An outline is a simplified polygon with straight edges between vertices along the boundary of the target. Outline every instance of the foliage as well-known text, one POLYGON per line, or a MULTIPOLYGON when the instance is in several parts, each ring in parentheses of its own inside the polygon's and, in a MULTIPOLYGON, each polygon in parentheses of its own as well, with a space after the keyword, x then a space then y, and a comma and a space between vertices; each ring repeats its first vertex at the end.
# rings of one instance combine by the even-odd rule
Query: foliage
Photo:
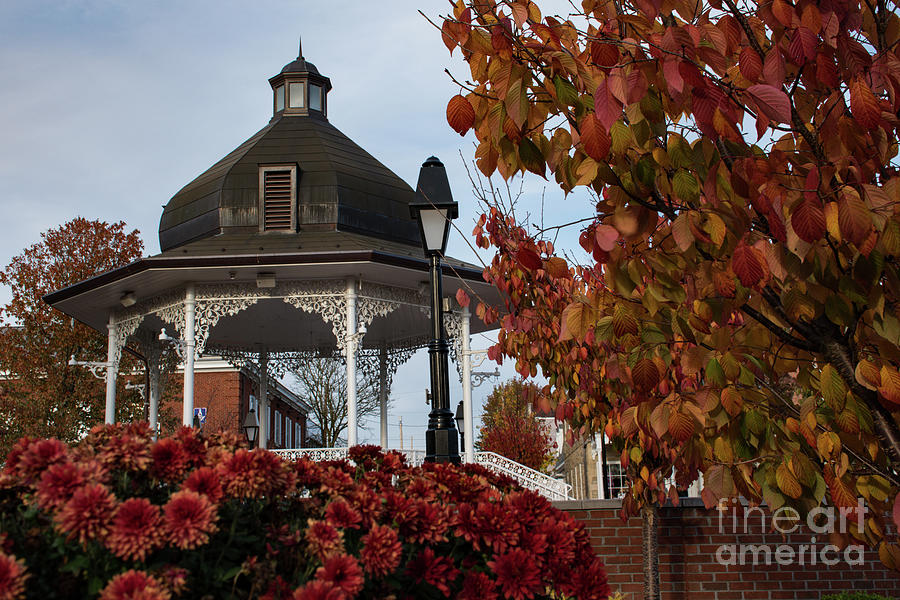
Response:
POLYGON ((541 394, 539 388, 532 383, 517 379, 494 387, 485 404, 478 444, 480 450, 494 452, 538 471, 545 471, 553 462, 555 445, 546 428, 538 421, 534 411, 535 404, 540 402, 541 394))
MULTIPOLYGON (((530 0, 459 0, 441 27, 450 52, 460 49, 473 83, 447 105, 448 122, 458 133, 475 132, 477 168, 507 178, 528 171, 554 179, 566 194, 580 188, 597 195, 579 242, 594 258, 588 265, 570 265, 543 236, 493 205, 475 229, 478 244, 498 251, 485 275, 504 292, 509 306, 494 353, 514 357, 522 375, 542 371, 549 380, 558 416, 589 431, 601 428, 624 443, 622 459, 634 481, 626 512, 666 499, 659 482, 674 467, 681 487, 703 470, 706 505, 739 494, 775 509, 788 505, 804 514, 825 500, 848 509, 862 496, 868 508, 865 531, 846 534, 877 547, 884 563, 900 569, 900 546, 886 528, 885 513, 900 526, 900 177, 896 162, 900 99, 900 22, 894 2, 794 1, 736 3, 732 0, 583 0, 581 14, 546 18, 530 0)), ((477 312, 490 322, 500 316, 481 304, 477 312)))
POLYGON ((129 589, 144 589, 143 599, 192 598, 261 598, 278 599, 415 597, 420 598, 604 598, 609 594, 601 561, 593 555, 585 528, 540 496, 476 465, 429 464, 419 468, 409 467, 399 453, 383 453, 371 445, 351 448, 348 462, 288 462, 267 451, 242 449, 233 434, 200 435, 195 429, 183 428, 173 437, 152 442, 146 424, 97 426, 85 440, 70 448, 58 440, 23 438, 15 445, 0 476, 0 567, 13 574, 0 580, 0 598, 22 597, 9 591, 23 584, 28 598, 125 598, 129 589))
MULTIPOLYGON (((320 430, 322 447, 336 447, 342 433, 347 429, 348 423, 347 388, 346 369, 342 361, 329 358, 309 358, 290 372, 300 386, 296 393, 311 407, 309 415, 320 430)), ((360 372, 357 378, 357 420, 378 413, 380 408, 379 397, 379 382, 360 372)))
MULTIPOLYGON (((0 283, 9 287, 11 294, 10 302, 0 309, 0 371, 7 375, 0 391, 0 451, 5 454, 19 436, 54 437, 71 441, 83 436, 93 424, 103 420, 103 383, 93 377, 84 367, 67 365, 72 355, 81 360, 106 361, 106 337, 62 314, 45 303, 42 298, 47 294, 125 264, 142 256, 143 244, 136 229, 128 232, 123 222, 111 223, 79 217, 41 234, 41 241, 27 248, 0 272, 0 283)), ((139 413, 141 405, 135 393, 124 390, 124 382, 120 377, 117 403, 123 417, 130 418, 139 413)), ((121 363, 124 371, 132 364, 126 356, 121 363)))
POLYGON ((882 595, 869 592, 854 591, 850 592, 845 591, 835 594, 822 595, 821 600, 892 600, 892 599, 882 595))

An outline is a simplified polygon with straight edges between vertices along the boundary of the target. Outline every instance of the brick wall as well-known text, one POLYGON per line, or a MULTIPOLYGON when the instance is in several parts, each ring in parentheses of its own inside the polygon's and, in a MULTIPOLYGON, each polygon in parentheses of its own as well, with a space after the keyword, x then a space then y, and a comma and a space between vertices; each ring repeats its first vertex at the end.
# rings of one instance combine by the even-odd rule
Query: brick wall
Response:
MULTIPOLYGON (((842 591, 864 590, 900 598, 900 574, 889 570, 881 564, 875 552, 867 551, 862 556, 863 565, 855 566, 847 563, 843 552, 826 551, 824 558, 830 562, 839 559, 836 565, 823 565, 821 552, 829 543, 826 535, 816 534, 805 526, 786 535, 772 529, 771 515, 767 513, 763 524, 759 511, 750 513, 745 523, 743 514, 725 513, 705 509, 699 499, 685 499, 679 507, 662 508, 659 534, 661 587, 663 600, 819 600, 823 594, 842 591), (760 546, 767 546, 773 551, 768 565, 760 546), (782 564, 778 564, 776 548, 786 546, 782 551, 782 564), (809 551, 811 544, 816 549, 814 565, 809 551), (754 565, 754 548, 758 553, 758 564, 754 565)), ((586 524, 596 553, 606 562, 611 590, 623 592, 630 600, 639 600, 642 596, 641 547, 641 522, 638 516, 623 522, 618 515, 622 503, 617 500, 589 500, 553 503, 586 524)), ((854 563, 859 557, 855 552, 848 557, 854 563)), ((782 525, 781 530, 789 531, 790 527, 782 525)))

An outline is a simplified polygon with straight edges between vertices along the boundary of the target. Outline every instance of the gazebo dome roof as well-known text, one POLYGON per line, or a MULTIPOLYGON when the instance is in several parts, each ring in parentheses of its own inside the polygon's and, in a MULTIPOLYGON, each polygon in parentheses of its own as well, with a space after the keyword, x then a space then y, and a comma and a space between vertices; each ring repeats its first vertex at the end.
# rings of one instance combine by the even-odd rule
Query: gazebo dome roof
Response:
POLYGON ((163 254, 192 252, 188 246, 200 242, 213 243, 227 253, 259 252, 245 242, 248 236, 279 240, 277 246, 301 245, 310 232, 347 232, 372 238, 373 248, 377 248, 380 240, 415 249, 420 247, 418 227, 409 214, 408 204, 414 199, 414 192, 408 184, 332 125, 327 118, 327 96, 332 84, 300 55, 269 80, 274 94, 274 114, 269 124, 176 193, 164 208, 159 227, 159 242, 163 254), (268 171, 275 171, 283 186, 279 197, 277 187, 269 187, 268 171), (269 196, 278 200, 269 204, 269 196))

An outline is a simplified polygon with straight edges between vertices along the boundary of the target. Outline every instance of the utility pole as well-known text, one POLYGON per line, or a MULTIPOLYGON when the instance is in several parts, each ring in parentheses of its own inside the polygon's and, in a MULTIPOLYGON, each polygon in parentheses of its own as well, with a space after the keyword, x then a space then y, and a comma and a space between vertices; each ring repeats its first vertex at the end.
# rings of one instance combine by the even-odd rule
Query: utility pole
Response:
POLYGON ((403 444, 403 433, 402 424, 403 426, 402 419, 402 415, 399 419, 399 432, 400 444, 400 448, 401 452, 404 449, 403 444))

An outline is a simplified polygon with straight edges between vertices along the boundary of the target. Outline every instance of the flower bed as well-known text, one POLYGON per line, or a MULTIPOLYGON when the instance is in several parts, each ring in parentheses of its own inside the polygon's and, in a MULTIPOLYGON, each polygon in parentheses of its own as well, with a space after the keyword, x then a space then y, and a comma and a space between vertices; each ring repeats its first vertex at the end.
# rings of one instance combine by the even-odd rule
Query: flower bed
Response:
POLYGON ((20 439, 8 457, 0 476, 0 598, 100 598, 104 600, 191 598, 341 599, 346 598, 452 598, 486 600, 505 598, 605 598, 609 592, 602 563, 592 552, 583 526, 538 495, 476 465, 408 467, 401 455, 365 445, 350 449, 348 462, 287 462, 264 450, 246 451, 238 439, 222 433, 203 437, 190 428, 154 443, 145 425, 100 426, 72 448, 57 440, 20 439))

